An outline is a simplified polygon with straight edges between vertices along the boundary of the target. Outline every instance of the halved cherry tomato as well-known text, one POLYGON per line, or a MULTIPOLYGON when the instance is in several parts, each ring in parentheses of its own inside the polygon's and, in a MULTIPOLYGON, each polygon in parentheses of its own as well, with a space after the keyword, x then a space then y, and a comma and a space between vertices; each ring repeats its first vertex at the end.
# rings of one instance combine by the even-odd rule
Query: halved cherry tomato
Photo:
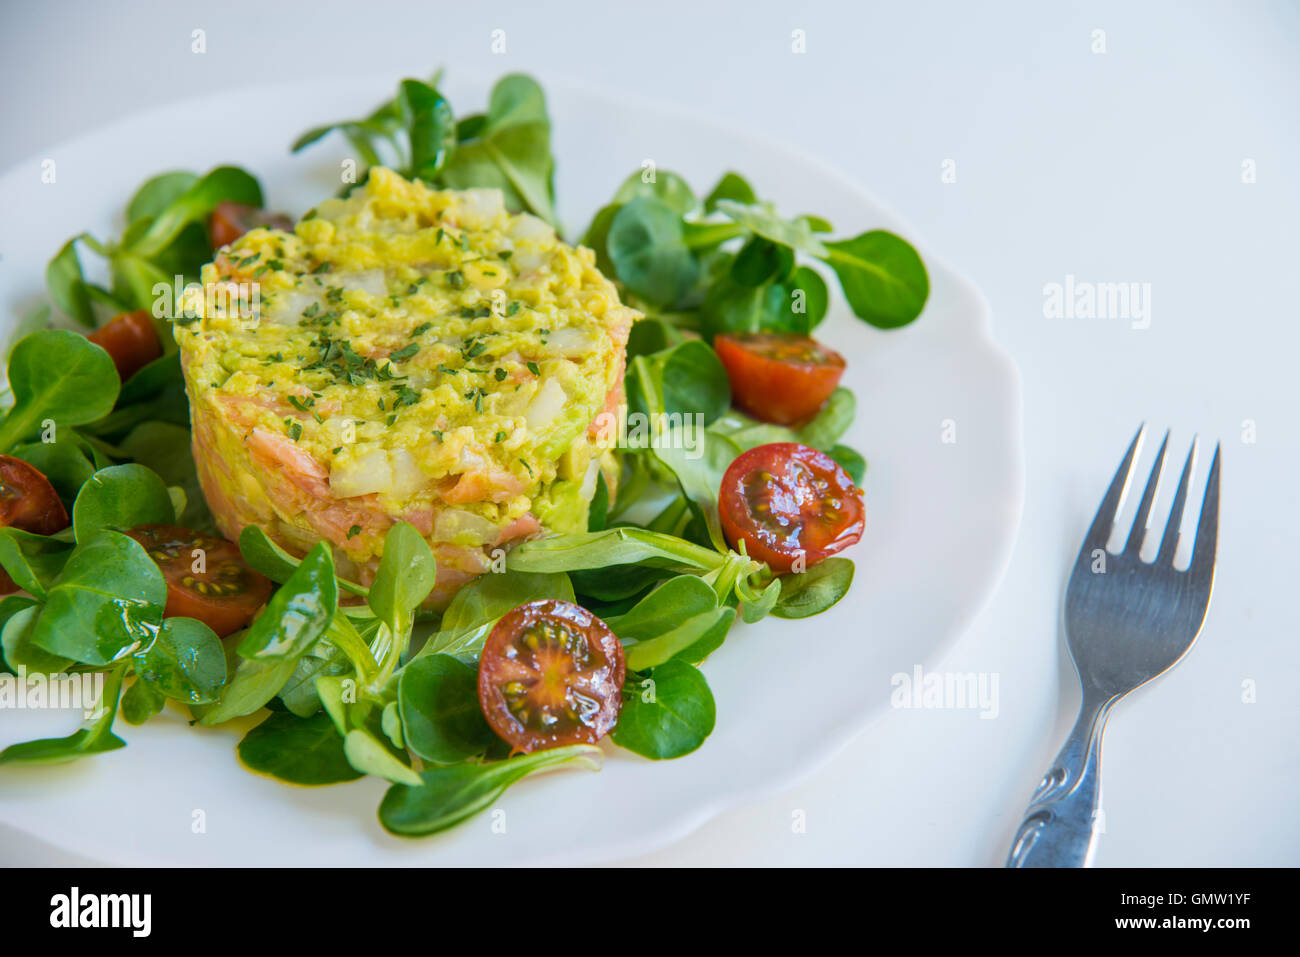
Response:
POLYGON ((236 544, 179 526, 151 524, 133 527, 126 534, 140 543, 161 569, 167 585, 165 617, 181 616, 199 619, 223 638, 247 625, 271 594, 272 582, 246 565, 236 544))
POLYGON ((764 421, 784 425, 798 424, 812 417, 821 407, 837 386, 846 366, 842 356, 807 336, 771 333, 742 333, 738 334, 720 334, 714 338, 714 349, 725 367, 731 384, 733 399, 740 408, 764 421))
POLYGON ((478 688, 481 709, 492 729, 516 751, 525 752, 582 742, 594 743, 615 727, 621 707, 621 691, 626 671, 621 643, 604 622, 580 606, 563 600, 545 599, 518 606, 501 618, 486 640, 479 663, 478 688))
POLYGON ((257 207, 225 201, 216 206, 210 218, 210 227, 211 245, 215 249, 228 245, 256 227, 263 226, 287 231, 292 229, 293 224, 289 218, 283 214, 273 213, 257 207))
POLYGON ((6 455, 0 455, 0 526, 9 526, 42 535, 49 535, 68 527, 69 516, 62 502, 46 476, 26 461, 6 455))
MULTIPOLYGON (((0 526, 8 526, 41 535, 50 535, 68 527, 69 517, 65 507, 46 476, 27 462, 7 455, 0 455, 0 526)), ((0 568, 0 594, 7 594, 18 589, 7 572, 0 568)))
POLYGON ((864 505, 861 490, 854 486, 846 471, 827 454, 799 443, 774 443, 753 448, 736 458, 724 473, 719 500, 721 525, 727 538, 736 548, 743 538, 749 555, 768 564, 776 573, 790 572, 799 563, 809 567, 859 541, 864 528, 864 505))
POLYGON ((104 348, 112 359, 120 377, 124 382, 142 367, 163 354, 163 348, 151 316, 147 309, 120 314, 88 336, 89 340, 104 348))

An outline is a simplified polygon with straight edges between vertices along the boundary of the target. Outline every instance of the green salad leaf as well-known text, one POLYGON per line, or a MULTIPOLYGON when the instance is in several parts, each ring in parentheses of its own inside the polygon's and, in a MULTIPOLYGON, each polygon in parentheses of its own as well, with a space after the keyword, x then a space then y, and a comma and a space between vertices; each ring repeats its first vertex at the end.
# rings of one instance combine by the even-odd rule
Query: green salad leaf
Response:
POLYGON ((422 603, 434 586, 436 571, 434 556, 428 543, 413 526, 399 521, 387 532, 382 558, 368 594, 368 602, 375 615, 385 622, 394 635, 407 635, 411 628, 414 609, 422 603))
POLYGON ((273 595, 265 611, 248 629, 237 649, 242 658, 264 661, 296 661, 323 635, 330 624, 337 607, 337 584, 334 576, 332 555, 326 544, 322 542, 313 548, 284 583, 273 595))
POLYGON ((555 224, 553 180, 554 164, 550 147, 550 124, 543 91, 535 81, 523 74, 511 74, 499 80, 492 90, 484 120, 472 129, 472 135, 462 137, 442 168, 441 184, 450 188, 495 187, 502 189, 508 207, 532 212, 549 223, 555 224))
POLYGON ((127 245, 130 252, 146 260, 160 253, 175 240, 186 226, 202 221, 224 200, 260 208, 263 202, 263 195, 258 180, 246 171, 237 167, 223 166, 214 169, 195 181, 185 191, 171 197, 153 217, 144 230, 127 245))
POLYGON ((929 293, 928 274, 918 254, 907 242, 894 234, 883 230, 873 230, 848 240, 826 243, 827 254, 822 258, 836 271, 849 303, 855 314, 877 327, 889 329, 905 325, 915 319, 923 308, 929 293))
POLYGON ((800 257, 824 261, 837 274, 853 314, 879 328, 898 328, 918 317, 928 296, 928 277, 918 254, 903 238, 879 229, 839 242, 821 238, 833 229, 825 218, 808 213, 785 219, 771 202, 760 200, 744 177, 727 172, 700 204, 686 181, 669 171, 646 171, 630 176, 588 226, 582 242, 596 250, 598 267, 614 276, 637 303, 709 338, 719 333, 764 332, 811 334, 829 311, 829 294, 823 277, 800 257))
POLYGON ((808 617, 825 611, 838 602, 848 591, 853 580, 854 566, 851 560, 840 557, 830 557, 811 567, 803 573, 784 576, 782 582, 781 597, 771 612, 778 617, 790 619, 808 617))
POLYGON ((268 718, 245 734, 237 748, 239 760, 251 770, 302 786, 319 786, 355 780, 364 775, 352 767, 344 753, 344 743, 327 714, 320 713, 308 718, 300 718, 286 712, 271 713, 268 718))
POLYGON ((712 694, 701 672, 683 660, 675 659, 654 668, 648 676, 640 679, 630 678, 625 688, 622 712, 612 737, 616 744, 643 756, 657 760, 676 758, 697 750, 713 730, 716 720, 716 708, 712 694))
POLYGON ((167 591, 160 570, 139 543, 116 531, 104 530, 77 546, 50 586, 34 628, 31 642, 50 653, 89 665, 109 665, 135 649, 149 647, 158 633, 167 591))
POLYGON ((149 647, 134 656, 137 684, 145 682, 165 697, 193 704, 214 703, 226 680, 226 655, 219 638, 206 624, 190 618, 170 617, 163 621, 156 638, 149 647))
POLYGON ((512 784, 528 775, 566 765, 573 765, 599 770, 601 750, 588 744, 549 749, 484 764, 464 763, 428 769, 420 773, 420 786, 395 785, 389 789, 380 805, 379 818, 384 827, 392 833, 404 836, 426 835, 448 829, 489 806, 512 784))
POLYGON ((40 739, 11 745, 0 752, 0 765, 26 765, 64 763, 87 755, 111 751, 125 746, 125 742, 111 732, 117 709, 125 666, 118 666, 107 672, 101 698, 95 710, 82 727, 71 735, 63 738, 40 739))
POLYGON ((79 236, 69 240, 50 261, 46 270, 46 284, 52 300, 62 312, 86 326, 94 327, 95 319, 89 286, 85 279, 76 246, 83 237, 79 236))
POLYGON ((50 675, 62 673, 73 664, 72 659, 51 653, 35 645, 31 640, 35 620, 40 611, 39 605, 35 600, 15 595, 4 597, 0 605, 5 614, 3 629, 0 633, 0 645, 3 649, 3 659, 10 670, 25 668, 29 673, 50 675))
POLYGON ((156 473, 142 465, 131 463, 112 466, 97 471, 83 484, 74 504, 72 517, 77 542, 87 542, 103 529, 126 530, 140 524, 171 524, 175 522, 175 515, 166 485, 156 473))
POLYGON ((119 379, 112 360, 104 350, 76 332, 47 329, 31 333, 16 343, 9 356, 7 377, 14 402, 0 421, 0 452, 8 452, 16 445, 37 435, 52 424, 57 429, 94 421, 112 410, 119 391, 119 379))
POLYGON ((630 291, 653 305, 667 307, 679 302, 698 280, 700 267, 691 249, 686 245, 681 214, 666 203, 652 196, 638 196, 620 207, 610 220, 604 245, 615 273, 630 291))
POLYGON ((414 660, 401 671, 398 695, 398 706, 405 745, 423 760, 440 765, 454 764, 484 753, 495 738, 482 715, 478 698, 476 669, 449 655, 434 654, 414 660))
POLYGON ((428 83, 412 79, 403 80, 395 97, 360 120, 344 121, 313 128, 300 135, 290 147, 296 153, 336 130, 344 135, 365 163, 372 167, 388 162, 407 178, 418 178, 440 188, 501 188, 508 209, 531 212, 553 225, 556 221, 553 182, 554 165, 550 145, 550 123, 543 91, 533 79, 520 73, 501 77, 491 92, 486 112, 456 121, 448 102, 437 89, 438 76, 428 83))

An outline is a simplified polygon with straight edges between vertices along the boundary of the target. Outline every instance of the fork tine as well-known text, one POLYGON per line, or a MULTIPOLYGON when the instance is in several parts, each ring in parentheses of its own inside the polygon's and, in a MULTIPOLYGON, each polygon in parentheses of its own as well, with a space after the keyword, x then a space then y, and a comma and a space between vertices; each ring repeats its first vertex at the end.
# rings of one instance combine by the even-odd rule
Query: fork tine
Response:
POLYGON ((1193 469, 1198 449, 1198 440, 1195 436, 1182 470, 1180 481, 1173 501, 1157 557, 1155 561, 1160 565, 1172 565, 1176 553, 1191 473, 1193 469))
POLYGON ((1161 471, 1170 433, 1167 429, 1161 444, 1147 482, 1125 546, 1125 551, 1136 554, 1140 551, 1147 532, 1150 513, 1161 471))
POLYGON ((1197 528, 1192 561, 1189 570, 1194 579, 1212 579, 1216 556, 1219 501, 1220 447, 1217 442, 1215 452, 1211 465, 1197 528))
POLYGON ((1088 551, 1098 548, 1105 548, 1110 536, 1118 510, 1126 492, 1130 479, 1135 456, 1145 431, 1145 422, 1138 429, 1099 507, 1085 539, 1083 550, 1088 551))

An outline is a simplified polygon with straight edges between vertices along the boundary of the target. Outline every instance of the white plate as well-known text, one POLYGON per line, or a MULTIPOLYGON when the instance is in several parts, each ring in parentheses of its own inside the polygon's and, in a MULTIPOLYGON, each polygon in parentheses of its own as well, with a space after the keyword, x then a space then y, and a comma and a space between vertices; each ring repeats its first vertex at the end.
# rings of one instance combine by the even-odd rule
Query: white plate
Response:
MULTIPOLYGON (((849 179, 783 146, 741 133, 714 119, 567 88, 541 77, 552 106, 560 213, 572 237, 622 180, 646 160, 683 174, 702 193, 727 169, 737 169, 787 213, 814 212, 830 218, 841 237, 874 227, 894 228, 922 248, 933 287, 923 316, 905 330, 883 334, 852 317, 838 293, 820 336, 850 360, 845 381, 858 395, 859 415, 846 440, 868 457, 866 535, 849 554, 858 565, 853 590, 834 610, 811 620, 740 626, 704 667, 717 700, 717 729, 699 752, 658 764, 610 747, 602 772, 570 771, 527 780, 508 791, 494 810, 434 839, 400 840, 381 830, 375 812, 385 786, 375 778, 321 789, 294 788, 243 770, 233 750, 244 728, 192 729, 172 710, 140 728, 118 725, 130 747, 68 766, 0 771, 0 820, 17 831, 97 861, 119 864, 571 864, 640 854, 682 837, 720 811, 794 784, 822 764, 888 704, 891 675, 937 661, 982 607, 1006 567, 1022 507, 1023 475, 1019 373, 993 341, 988 308, 977 290, 947 268, 849 179)), ((202 171, 224 161, 242 164, 260 176, 271 206, 300 213, 337 187, 343 145, 331 140, 296 158, 286 152, 292 137, 314 123, 355 116, 390 94, 397 78, 262 88, 186 102, 126 120, 38 156, 0 178, 0 314, 6 324, 42 299, 44 264, 66 238, 86 228, 101 238, 117 235, 125 199, 146 176, 172 167, 202 171), (42 160, 54 160, 55 183, 42 183, 42 160)), ((0 744, 69 731, 77 719, 67 713, 13 711, 0 714, 0 744)), ((461 112, 482 108, 489 85, 452 74, 445 87, 461 112)))

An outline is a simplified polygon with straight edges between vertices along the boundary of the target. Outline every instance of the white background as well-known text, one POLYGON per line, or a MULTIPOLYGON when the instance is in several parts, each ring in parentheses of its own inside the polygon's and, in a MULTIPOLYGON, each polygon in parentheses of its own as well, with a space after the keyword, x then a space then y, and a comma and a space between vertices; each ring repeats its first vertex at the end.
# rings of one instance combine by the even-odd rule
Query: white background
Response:
MULTIPOLYGON (((424 76, 439 64, 486 74, 516 70, 672 101, 785 140, 849 173, 910 224, 911 232, 982 289, 993 307, 996 336, 1018 361, 1024 382, 1028 493, 1020 538, 1002 587, 941 668, 998 675, 998 716, 987 721, 977 711, 891 710, 828 765, 792 792, 721 816, 681 843, 627 864, 806 864, 999 865, 1029 795, 1072 721, 1079 694, 1057 622, 1065 573, 1093 510, 1137 423, 1174 428, 1172 470, 1195 432, 1224 444, 1219 580, 1206 628, 1193 653, 1168 676, 1118 706, 1108 728, 1104 760, 1105 824, 1098 865, 1300 864, 1300 641, 1295 616, 1300 332, 1300 7, 1294 4, 640 3, 226 3, 5 3, 0 14, 0 170, 86 130, 175 99, 270 81, 377 71, 424 76), (1046 319, 1043 287, 1070 275, 1080 281, 1150 283, 1151 327, 1137 330, 1127 319, 1046 319), (507 54, 490 53, 492 30, 506 31, 507 54), (206 30, 207 53, 191 53, 191 30, 206 30), (805 30, 807 53, 791 52, 793 30, 805 30), (945 160, 956 161, 956 183, 941 181, 945 160), (1244 162, 1253 160, 1256 182, 1243 182, 1244 162)), ((0 831, 0 862, 75 860, 0 831)), ((267 102, 295 130, 294 104, 267 102)))

